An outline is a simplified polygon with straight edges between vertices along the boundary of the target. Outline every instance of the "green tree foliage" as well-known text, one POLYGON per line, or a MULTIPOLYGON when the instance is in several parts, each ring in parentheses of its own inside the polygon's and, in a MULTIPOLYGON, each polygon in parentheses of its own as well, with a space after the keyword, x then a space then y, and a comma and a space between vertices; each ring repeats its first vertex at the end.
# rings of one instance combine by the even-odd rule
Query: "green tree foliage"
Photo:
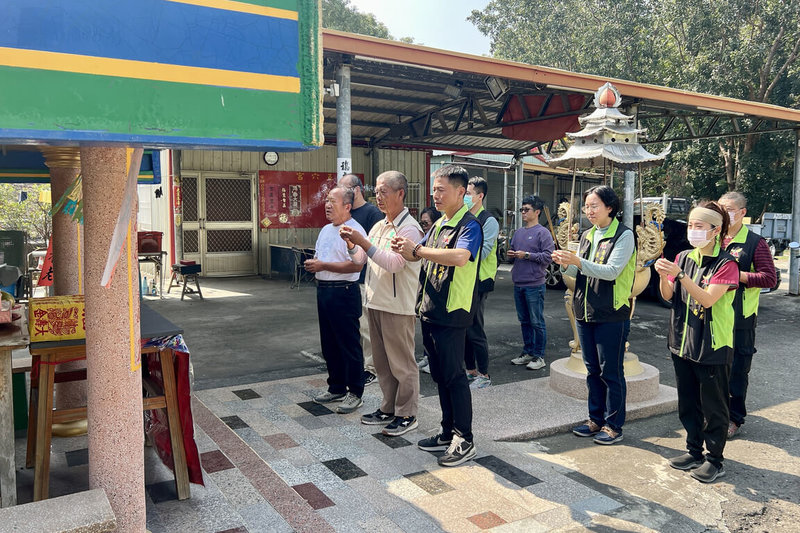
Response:
MULTIPOLYGON (((800 3, 795 0, 620 0, 613 2, 598 0, 492 0, 483 11, 473 11, 469 19, 483 33, 492 39, 492 53, 496 57, 576 71, 791 107, 800 106, 800 3)), ((736 188, 747 194, 751 202, 751 214, 758 214, 765 206, 769 210, 788 210, 790 201, 792 134, 756 135, 708 141, 678 143, 663 170, 653 172, 646 183, 650 193, 688 194, 713 198, 724 191, 736 188)))
POLYGON ((378 20, 373 13, 363 13, 350 4, 350 0, 322 0, 322 25, 326 28, 382 38, 397 40, 411 44, 416 43, 412 37, 404 37, 397 39, 391 35, 386 25, 378 20))
POLYGON ((391 38, 388 28, 384 24, 377 20, 373 14, 360 12, 356 7, 350 5, 350 0, 323 0, 322 5, 322 19, 323 27, 331 29, 372 36, 387 39, 391 38))
POLYGON ((27 233, 29 241, 43 243, 50 238, 52 227, 52 219, 49 213, 50 209, 50 203, 39 202, 40 192, 49 190, 49 185, 34 185, 0 184, 0 229, 7 230, 21 230, 27 233), (20 192, 27 192, 27 199, 20 202, 20 192))

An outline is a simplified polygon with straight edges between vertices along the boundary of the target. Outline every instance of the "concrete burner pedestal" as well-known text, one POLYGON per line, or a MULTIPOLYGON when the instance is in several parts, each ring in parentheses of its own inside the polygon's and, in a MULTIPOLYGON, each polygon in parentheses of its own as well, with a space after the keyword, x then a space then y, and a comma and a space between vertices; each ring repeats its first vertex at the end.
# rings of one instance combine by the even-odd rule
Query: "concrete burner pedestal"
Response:
MULTIPOLYGON (((570 359, 569 357, 554 361, 550 366, 550 376, 549 383, 551 388, 557 392, 571 397, 586 400, 588 396, 588 390, 586 384, 586 374, 573 371, 567 365, 570 359)), ((641 363, 642 372, 634 376, 626 377, 628 403, 648 401, 657 397, 659 393, 659 370, 651 365, 641 363)))

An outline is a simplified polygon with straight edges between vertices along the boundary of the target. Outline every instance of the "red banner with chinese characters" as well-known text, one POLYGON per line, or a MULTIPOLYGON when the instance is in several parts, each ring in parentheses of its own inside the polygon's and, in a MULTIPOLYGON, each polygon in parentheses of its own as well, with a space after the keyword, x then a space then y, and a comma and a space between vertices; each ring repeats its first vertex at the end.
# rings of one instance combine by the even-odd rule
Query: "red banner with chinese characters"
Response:
POLYGON ((319 228, 328 223, 325 214, 324 207, 328 192, 336 185, 336 172, 271 171, 262 169, 259 173, 259 212, 260 228, 264 230, 270 228, 319 228))

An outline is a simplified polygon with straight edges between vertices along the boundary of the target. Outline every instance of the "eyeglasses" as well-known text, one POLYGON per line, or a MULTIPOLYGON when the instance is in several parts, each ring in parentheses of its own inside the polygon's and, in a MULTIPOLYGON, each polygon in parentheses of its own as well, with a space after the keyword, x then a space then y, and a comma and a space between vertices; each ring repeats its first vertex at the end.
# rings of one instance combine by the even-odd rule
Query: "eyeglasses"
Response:
POLYGON ((581 211, 584 213, 590 212, 594 212, 599 210, 604 206, 596 205, 586 205, 581 208, 581 211))
POLYGON ((532 211, 532 208, 528 207, 523 207, 519 209, 520 213, 525 213, 529 211, 532 211))

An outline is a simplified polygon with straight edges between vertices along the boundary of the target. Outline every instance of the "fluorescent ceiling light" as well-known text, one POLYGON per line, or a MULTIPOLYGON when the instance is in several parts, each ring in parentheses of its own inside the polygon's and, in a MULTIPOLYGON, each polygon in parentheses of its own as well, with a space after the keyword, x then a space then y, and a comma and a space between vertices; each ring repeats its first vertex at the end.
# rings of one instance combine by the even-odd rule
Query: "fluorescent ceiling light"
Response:
POLYGON ((356 55, 353 57, 358 60, 381 63, 420 69, 437 72, 449 75, 453 75, 453 71, 433 67, 414 64, 378 58, 356 55))
POLYGON ((571 92, 589 94, 595 94, 596 91, 577 88, 571 87, 562 86, 547 84, 546 87, 552 89, 561 90, 571 92))
POLYGON ((696 109, 704 111, 714 112, 715 113, 728 114, 738 116, 745 116, 745 114, 743 113, 732 111, 723 110, 705 107, 701 106, 697 106, 696 109))

